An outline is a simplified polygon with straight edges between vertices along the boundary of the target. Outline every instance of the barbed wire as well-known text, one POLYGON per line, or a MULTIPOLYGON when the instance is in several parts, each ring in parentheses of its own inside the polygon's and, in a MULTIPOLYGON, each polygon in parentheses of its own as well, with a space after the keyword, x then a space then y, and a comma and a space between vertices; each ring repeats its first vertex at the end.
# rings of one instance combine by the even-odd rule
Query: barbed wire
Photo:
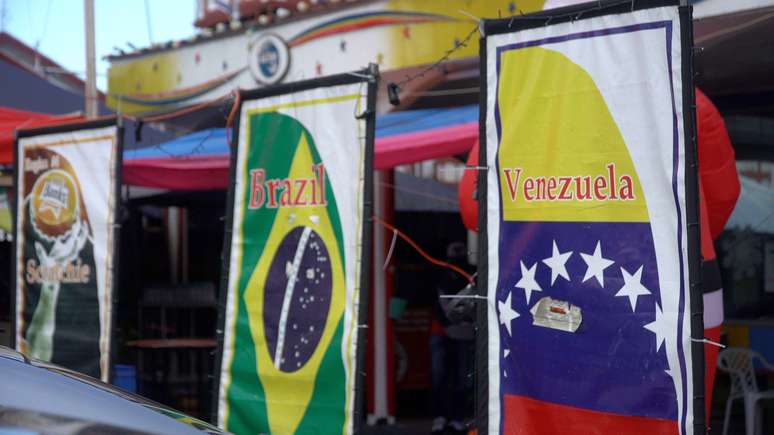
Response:
POLYGON ((453 47, 445 51, 441 57, 434 62, 422 69, 418 72, 413 74, 407 74, 404 79, 397 82, 392 82, 387 85, 388 96, 390 103, 396 106, 400 104, 399 93, 404 86, 414 81, 422 78, 430 72, 440 68, 448 61, 454 53, 468 46, 473 36, 481 30, 477 23, 466 35, 462 40, 456 40, 453 47))
POLYGON ((444 54, 437 60, 417 73, 408 75, 402 80, 396 83, 399 87, 423 77, 432 70, 437 69, 450 59, 451 55, 467 46, 474 34, 479 33, 479 26, 475 25, 462 40, 456 41, 453 47, 444 52, 444 54))

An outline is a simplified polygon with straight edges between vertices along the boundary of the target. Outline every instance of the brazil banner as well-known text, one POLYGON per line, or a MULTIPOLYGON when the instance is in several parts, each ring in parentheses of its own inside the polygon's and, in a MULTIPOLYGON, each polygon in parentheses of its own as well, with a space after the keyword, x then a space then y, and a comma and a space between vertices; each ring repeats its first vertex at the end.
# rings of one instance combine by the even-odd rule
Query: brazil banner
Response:
POLYGON ((485 141, 479 161, 486 162, 487 176, 481 185, 487 238, 483 275, 488 300, 486 362, 488 381, 479 393, 488 395, 487 434, 704 434, 701 294, 692 291, 698 269, 697 183, 692 100, 691 9, 678 7, 676 1, 640 1, 630 2, 596 2, 524 16, 485 22, 481 53, 485 72, 485 141))
POLYGON ((225 272, 222 350, 219 373, 217 415, 219 425, 236 434, 351 434, 359 423, 360 381, 364 314, 370 238, 370 204, 372 174, 376 69, 369 70, 267 88, 242 94, 234 134, 236 148, 232 155, 232 182, 224 262, 225 272))
POLYGON ((32 358, 55 363, 105 381, 109 379, 115 274, 115 259, 118 233, 115 224, 119 193, 121 156, 120 133, 114 118, 106 120, 19 131, 15 148, 16 185, 14 250, 15 254, 15 293, 14 340, 16 348, 32 358))

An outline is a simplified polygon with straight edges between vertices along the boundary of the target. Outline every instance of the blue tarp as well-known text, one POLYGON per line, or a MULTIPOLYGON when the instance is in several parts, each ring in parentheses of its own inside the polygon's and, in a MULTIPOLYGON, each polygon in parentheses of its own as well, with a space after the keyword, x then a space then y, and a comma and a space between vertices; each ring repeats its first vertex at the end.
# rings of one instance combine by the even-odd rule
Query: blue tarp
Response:
MULTIPOLYGON (((382 138, 453 126, 461 124, 478 122, 478 105, 471 105, 457 108, 423 109, 390 113, 378 116, 376 123, 376 138, 382 138)), ((143 147, 143 143, 137 145, 142 148, 124 150, 124 160, 145 158, 154 159, 170 157, 195 156, 203 157, 208 156, 227 155, 229 151, 225 128, 211 128, 190 134, 153 146, 143 147)))

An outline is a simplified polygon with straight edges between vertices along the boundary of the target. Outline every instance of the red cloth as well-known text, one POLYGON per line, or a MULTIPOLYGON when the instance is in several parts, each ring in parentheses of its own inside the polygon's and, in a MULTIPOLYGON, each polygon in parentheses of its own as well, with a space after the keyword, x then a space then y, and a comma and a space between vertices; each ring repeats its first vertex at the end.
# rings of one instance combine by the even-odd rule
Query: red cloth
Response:
MULTIPOLYGON (((713 242, 722 231, 734 208, 740 192, 740 184, 736 166, 734 150, 722 117, 715 106, 704 93, 696 88, 697 142, 699 165, 701 254, 704 262, 717 262, 713 242)), ((707 423, 710 418, 712 396, 717 363, 718 349, 715 345, 705 344, 705 394, 707 423)), ((720 338, 720 325, 705 329, 704 334, 705 338, 717 342, 720 338)), ((705 311, 722 313, 723 307, 711 307, 705 302, 705 311)), ((704 288, 705 293, 717 290, 716 288, 704 288)), ((722 298, 718 298, 718 302, 722 305, 722 298)))
POLYGON ((80 119, 80 115, 55 115, 19 110, 10 108, 0 107, 0 164, 8 164, 13 163, 13 153, 14 133, 16 129, 37 127, 80 119))
POLYGON ((417 132, 375 139, 375 168, 380 170, 391 168, 398 165, 454 155, 468 151, 478 139, 478 123, 474 122, 417 132))
MULTIPOLYGON (((478 179, 478 170, 468 169, 464 173, 458 187, 458 201, 461 215, 464 226, 469 230, 478 231, 478 201, 474 198, 478 179)), ((476 141, 469 154, 466 164, 470 169, 478 166, 479 156, 479 141, 476 141)))
POLYGON ((140 159, 124 160, 123 165, 123 183, 127 185, 176 190, 199 190, 222 189, 228 189, 230 169, 229 170, 230 160, 229 155, 223 156, 189 157, 184 158, 140 159))
POLYGON ((712 238, 717 238, 722 231, 734 208, 740 192, 740 183, 736 168, 735 155, 734 150, 722 117, 714 105, 704 93, 696 89, 699 172, 700 182, 706 198, 709 230, 712 238))

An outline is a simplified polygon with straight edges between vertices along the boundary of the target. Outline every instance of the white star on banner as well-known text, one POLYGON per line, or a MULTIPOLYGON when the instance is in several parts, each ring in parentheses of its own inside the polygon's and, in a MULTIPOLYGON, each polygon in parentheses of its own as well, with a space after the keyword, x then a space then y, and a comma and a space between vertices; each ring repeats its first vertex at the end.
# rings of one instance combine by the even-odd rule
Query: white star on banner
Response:
POLYGON ((553 285, 557 277, 560 276, 569 281, 570 279, 565 265, 570 256, 572 255, 573 251, 569 251, 561 254, 554 239, 552 249, 552 256, 543 260, 544 263, 551 268, 551 285, 553 285))
POLYGON ((529 304, 531 293, 533 291, 542 291, 541 287, 540 287, 535 278, 535 274, 537 266, 536 262, 531 268, 527 268, 523 261, 520 261, 520 266, 522 275, 520 280, 513 286, 517 288, 521 288, 525 291, 526 299, 527 304, 529 304))
POLYGON ((646 329, 652 332, 656 335, 656 351, 658 352, 664 342, 669 330, 667 323, 666 318, 663 313, 661 308, 656 303, 655 308, 655 320, 652 322, 643 326, 646 329))
POLYGON ((512 309, 511 298, 512 294, 510 291, 505 301, 498 301, 499 320, 500 324, 504 324, 510 337, 512 335, 511 330, 511 324, 512 320, 521 316, 517 312, 512 309))
POLYGON ((614 296, 620 297, 624 296, 628 297, 633 311, 635 313, 638 296, 649 295, 652 293, 641 284, 641 278, 643 266, 639 266, 641 267, 632 275, 627 272, 624 268, 621 268, 622 275, 624 280, 624 285, 614 296))
POLYGON ((602 257, 600 240, 598 241, 595 249, 593 255, 580 252, 580 255, 587 265, 587 269, 582 282, 585 282, 593 277, 599 282, 600 286, 604 288, 604 275, 603 273, 606 268, 614 264, 614 261, 602 257))

